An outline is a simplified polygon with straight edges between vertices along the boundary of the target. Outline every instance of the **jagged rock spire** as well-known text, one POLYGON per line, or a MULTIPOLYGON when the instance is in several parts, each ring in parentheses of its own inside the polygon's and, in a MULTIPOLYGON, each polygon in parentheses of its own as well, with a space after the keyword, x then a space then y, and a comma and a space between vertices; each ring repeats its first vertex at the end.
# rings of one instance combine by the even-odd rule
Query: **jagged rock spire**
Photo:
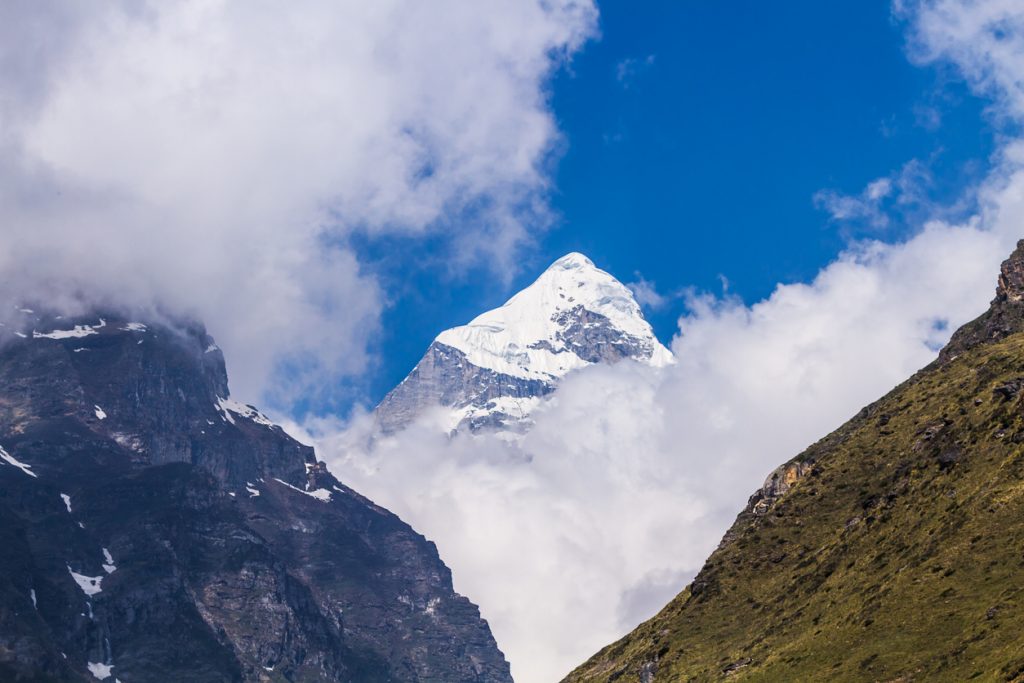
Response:
POLYGON ((1018 241, 1015 249, 1008 259, 1002 263, 1000 275, 998 281, 996 298, 993 300, 993 304, 1008 302, 1016 303, 1024 299, 1024 239, 1018 241))
POLYGON ((1009 257, 1002 263, 996 289, 996 295, 987 311, 975 320, 968 323, 955 332, 950 341, 940 353, 939 363, 949 362, 967 350, 976 346, 997 341, 1024 330, 1024 240, 1020 240, 1009 257))

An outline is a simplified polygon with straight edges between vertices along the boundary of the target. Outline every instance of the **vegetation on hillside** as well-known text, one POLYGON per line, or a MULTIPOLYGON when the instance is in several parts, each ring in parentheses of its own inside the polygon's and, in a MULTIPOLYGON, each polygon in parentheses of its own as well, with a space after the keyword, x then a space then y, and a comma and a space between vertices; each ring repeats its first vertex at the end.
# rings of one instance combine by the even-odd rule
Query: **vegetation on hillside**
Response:
POLYGON ((566 681, 909 681, 1024 681, 1024 446, 1024 334, 1016 333, 946 355, 796 458, 802 476, 778 499, 752 500, 692 584, 649 621, 575 670, 566 681))

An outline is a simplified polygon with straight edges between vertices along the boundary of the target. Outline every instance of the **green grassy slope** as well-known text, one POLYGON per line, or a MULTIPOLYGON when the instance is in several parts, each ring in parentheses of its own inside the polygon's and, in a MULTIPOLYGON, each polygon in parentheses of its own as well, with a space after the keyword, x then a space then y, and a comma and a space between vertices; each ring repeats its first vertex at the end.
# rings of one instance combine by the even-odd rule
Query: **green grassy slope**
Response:
MULTIPOLYGON (((991 319, 1008 320, 1005 311, 990 312, 959 333, 943 357, 796 458, 802 475, 779 499, 752 500, 691 585, 652 619, 575 670, 566 681, 885 681, 1024 681, 1024 333, 1005 327, 992 333, 991 319)), ((1024 303, 1003 293, 993 305, 1023 307, 1024 303)))

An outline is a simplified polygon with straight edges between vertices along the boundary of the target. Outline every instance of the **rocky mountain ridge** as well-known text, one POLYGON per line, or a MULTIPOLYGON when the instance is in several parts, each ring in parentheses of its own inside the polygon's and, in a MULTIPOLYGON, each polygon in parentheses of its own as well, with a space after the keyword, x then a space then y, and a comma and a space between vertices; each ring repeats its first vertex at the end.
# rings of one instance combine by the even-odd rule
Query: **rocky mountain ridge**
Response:
POLYGON ((0 534, 5 552, 0 555, 0 680, 22 681, 354 681, 510 681, 509 668, 475 605, 453 591, 450 572, 429 542, 396 517, 337 481, 309 448, 296 442, 257 410, 230 398, 223 356, 201 325, 185 321, 140 321, 109 312, 66 318, 25 308, 0 329, 0 534))

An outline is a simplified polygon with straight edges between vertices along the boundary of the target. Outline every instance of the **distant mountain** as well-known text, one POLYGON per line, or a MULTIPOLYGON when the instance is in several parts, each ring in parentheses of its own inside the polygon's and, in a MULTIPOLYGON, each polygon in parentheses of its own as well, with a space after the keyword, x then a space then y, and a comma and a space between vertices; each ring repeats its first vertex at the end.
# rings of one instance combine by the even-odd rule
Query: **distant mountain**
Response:
POLYGON ((427 410, 441 408, 445 429, 496 429, 517 431, 528 425, 530 413, 567 373, 589 365, 630 359, 659 367, 673 362, 672 354, 657 339, 630 290, 580 253, 571 253, 555 261, 535 282, 515 295, 501 307, 482 314, 466 325, 441 332, 411 373, 385 397, 375 412, 383 432, 398 431, 427 410))
POLYGON ((636 682, 679 681, 1024 681, 1024 431, 1024 244, 1023 240, 1002 267, 995 299, 986 313, 957 331, 938 359, 830 435, 777 469, 754 495, 693 582, 656 616, 576 669, 566 681, 636 682))
POLYGON ((23 310, 0 329, 0 620, 0 681, 246 682, 323 681, 510 682, 509 667, 475 605, 453 591, 451 576, 433 545, 392 514, 338 482, 315 457, 313 450, 296 442, 254 408, 231 399, 221 352, 199 324, 131 319, 107 312, 69 319, 23 310))

